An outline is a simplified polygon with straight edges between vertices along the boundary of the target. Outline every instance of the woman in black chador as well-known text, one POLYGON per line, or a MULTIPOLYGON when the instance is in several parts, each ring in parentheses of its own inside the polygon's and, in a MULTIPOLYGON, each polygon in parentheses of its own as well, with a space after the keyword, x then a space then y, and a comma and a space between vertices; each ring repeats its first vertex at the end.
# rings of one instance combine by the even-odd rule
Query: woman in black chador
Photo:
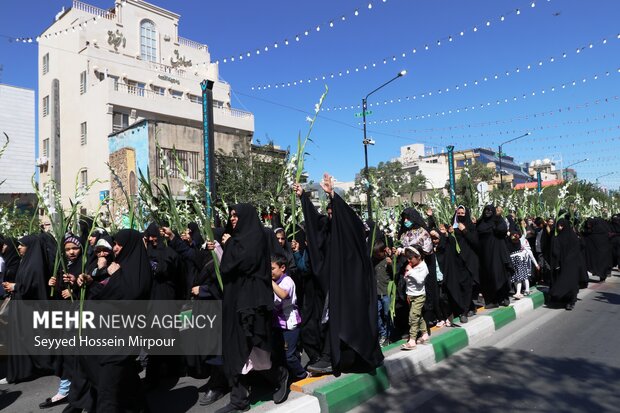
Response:
POLYGON ((553 277, 551 286, 549 290, 549 297, 550 301, 564 304, 567 310, 572 310, 577 300, 577 295, 581 285, 587 286, 588 276, 585 264, 580 249, 580 241, 577 235, 571 227, 569 220, 563 218, 558 221, 556 225, 557 234, 554 239, 553 244, 552 259, 553 277))
POLYGON ((286 399, 287 392, 288 370, 280 366, 271 365, 272 343, 271 339, 273 302, 273 294, 271 284, 271 270, 268 240, 255 208, 249 204, 238 204, 231 208, 229 221, 222 239, 224 249, 220 267, 223 284, 223 332, 222 343, 224 362, 224 371, 230 382, 232 389, 229 404, 217 412, 226 412, 249 409, 249 386, 247 374, 253 370, 263 374, 265 379, 272 383, 276 390, 273 396, 274 402, 281 403, 286 399))
POLYGON ((508 228, 504 219, 496 214, 495 206, 491 204, 484 207, 482 218, 478 219, 477 228, 479 240, 480 278, 481 291, 484 297, 486 308, 494 308, 500 305, 505 306, 509 306, 509 285, 511 270, 511 264, 509 255, 507 251, 506 239, 508 228))
POLYGON ((311 269, 326 296, 321 322, 325 328, 325 338, 321 359, 307 368, 311 373, 324 374, 332 372, 372 371, 382 362, 383 358, 379 345, 376 281, 369 253, 364 226, 361 220, 346 202, 334 192, 330 176, 325 174, 321 186, 331 200, 331 208, 328 207, 328 216, 320 215, 307 195, 299 185, 295 185, 295 191, 300 198, 306 225, 306 232, 311 269))
MULTIPOLYGON (((90 356, 82 358, 88 379, 94 388, 97 412, 143 412, 148 411, 135 360, 139 349, 132 349, 133 355, 126 352, 119 354, 95 356, 90 356)), ((132 229, 123 229, 114 236, 114 248, 115 260, 107 267, 108 279, 103 282, 92 282, 89 286, 89 298, 95 300, 146 300, 150 299, 151 279, 151 269, 142 233, 132 229)), ((118 307, 119 301, 113 304, 118 307)), ((79 280, 84 280, 82 275, 79 280)), ((111 313, 119 312, 110 310, 111 313)))
POLYGON ((587 270, 591 272, 594 276, 599 276, 601 282, 605 281, 607 277, 611 272, 613 256, 612 255, 612 244, 610 238, 611 228, 607 221, 601 218, 588 218, 585 222, 582 233, 585 245, 586 255, 586 262, 587 270))
MULTIPOLYGON (((29 235, 19 239, 18 246, 19 253, 22 257, 13 282, 3 282, 4 291, 12 295, 12 300, 47 300, 48 293, 47 284, 47 278, 50 271, 43 244, 38 235, 29 235)), ((33 379, 53 372, 53 359, 49 356, 9 355, 6 382, 16 383, 33 379)), ((33 330, 20 325, 19 318, 15 307, 11 302, 9 318, 9 351, 21 347, 24 342, 33 342, 35 333, 33 330)), ((18 352, 13 350, 13 354, 18 352)))

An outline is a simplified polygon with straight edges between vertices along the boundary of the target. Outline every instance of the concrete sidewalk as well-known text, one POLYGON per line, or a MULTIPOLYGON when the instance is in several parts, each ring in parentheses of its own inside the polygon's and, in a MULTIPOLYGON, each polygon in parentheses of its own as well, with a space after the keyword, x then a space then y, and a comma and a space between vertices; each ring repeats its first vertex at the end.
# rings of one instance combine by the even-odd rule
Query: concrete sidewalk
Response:
POLYGON ((335 413, 346 412, 389 388, 391 383, 399 382, 426 371, 438 363, 465 348, 487 338, 500 328, 543 305, 545 297, 541 291, 532 288, 530 296, 514 302, 509 306, 491 310, 479 309, 477 315, 465 324, 460 324, 459 318, 455 319, 456 327, 434 329, 429 345, 418 345, 414 351, 401 351, 400 346, 405 340, 390 345, 383 348, 385 359, 383 364, 372 373, 362 374, 344 374, 339 377, 325 376, 306 379, 292 384, 288 401, 281 405, 276 405, 271 402, 267 402, 254 406, 252 411, 259 412, 305 413, 324 412, 335 413))

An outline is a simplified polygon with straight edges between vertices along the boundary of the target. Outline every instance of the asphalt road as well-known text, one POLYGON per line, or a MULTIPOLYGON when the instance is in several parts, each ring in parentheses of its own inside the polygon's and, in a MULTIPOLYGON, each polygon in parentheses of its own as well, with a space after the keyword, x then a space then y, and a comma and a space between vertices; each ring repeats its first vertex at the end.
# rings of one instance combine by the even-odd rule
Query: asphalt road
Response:
POLYGON ((620 358, 619 354, 620 332, 620 274, 616 273, 604 283, 591 283, 589 289, 581 291, 579 301, 573 311, 543 307, 508 325, 480 345, 471 347, 429 370, 418 375, 412 380, 389 389, 386 393, 375 397, 352 411, 356 413, 385 412, 485 412, 620 412, 620 358))

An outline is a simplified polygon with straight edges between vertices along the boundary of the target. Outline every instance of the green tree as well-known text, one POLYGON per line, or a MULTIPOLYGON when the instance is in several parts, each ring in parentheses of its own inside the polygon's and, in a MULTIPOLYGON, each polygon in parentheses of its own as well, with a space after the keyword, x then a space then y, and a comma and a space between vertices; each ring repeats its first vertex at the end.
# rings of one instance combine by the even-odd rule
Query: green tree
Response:
POLYGON ((216 155, 216 191, 218 199, 228 205, 240 202, 252 203, 257 209, 264 210, 272 206, 280 199, 283 186, 279 187, 278 182, 287 158, 281 159, 254 153, 246 154, 235 151, 231 154, 225 154, 219 151, 216 155))
POLYGON ((495 170, 480 162, 476 162, 471 165, 464 167, 456 183, 455 191, 458 203, 473 208, 477 207, 478 202, 476 185, 482 181, 489 182, 494 178, 495 170))
MULTIPOLYGON (((395 161, 393 162, 381 162, 375 167, 369 167, 369 174, 371 178, 371 182, 376 186, 375 196, 383 200, 390 197, 398 196, 407 197, 411 201, 413 198, 413 194, 424 189, 427 180, 423 174, 415 174, 409 171, 403 171, 401 162, 395 161)), ((355 178, 355 184, 357 191, 365 192, 365 172, 363 168, 355 178)))

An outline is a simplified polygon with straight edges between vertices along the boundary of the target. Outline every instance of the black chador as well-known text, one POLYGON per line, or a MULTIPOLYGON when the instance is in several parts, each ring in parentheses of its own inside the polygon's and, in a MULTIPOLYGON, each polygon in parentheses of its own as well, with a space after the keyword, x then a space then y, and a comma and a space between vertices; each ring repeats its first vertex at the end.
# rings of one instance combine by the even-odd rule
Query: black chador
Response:
POLYGON ((222 340, 224 363, 224 371, 232 386, 230 408, 243 410, 249 406, 249 390, 246 372, 255 371, 263 372, 263 377, 283 392, 281 396, 274 395, 274 401, 281 402, 285 397, 288 374, 285 368, 271 364, 272 338, 273 294, 271 283, 271 271, 269 242, 256 210, 251 204, 237 204, 231 208, 231 217, 226 228, 226 233, 230 236, 224 244, 224 249, 220 268, 224 287, 223 296, 223 335, 222 340))
POLYGON ((512 269, 510 259, 507 250, 506 240, 508 228, 505 221, 502 217, 497 215, 494 205, 488 205, 484 208, 482 217, 478 220, 477 229, 479 240, 480 278, 481 289, 485 300, 485 306, 509 305, 509 285, 511 269, 512 269))
POLYGON ((580 285, 587 285, 588 276, 585 264, 580 249, 580 241, 577 235, 571 227, 569 220, 562 218, 556 224, 556 233, 553 243, 552 259, 553 277, 552 284, 549 290, 549 295, 550 301, 564 304, 569 311, 573 308, 576 301, 580 285))
POLYGON ((609 236, 612 231, 608 222, 601 218, 588 218, 585 222, 582 233, 585 245, 587 270, 594 275, 599 276, 601 281, 604 281, 611 272, 612 264, 612 244, 609 236))
MULTIPOLYGON (((357 215, 336 193, 331 200, 332 219, 319 214, 306 193, 302 193, 301 202, 306 224, 306 233, 312 271, 319 281, 322 291, 326 293, 326 304, 321 319, 327 322, 326 347, 321 361, 314 365, 330 363, 325 357, 330 357, 331 365, 336 372, 361 371, 371 371, 380 364, 383 358, 378 342, 378 329, 376 295, 376 283, 366 240, 364 225, 357 215)), ((319 366, 319 372, 325 366, 319 366)))
MULTIPOLYGON (((96 408, 96 412, 141 412, 147 410, 146 400, 142 388, 135 361, 139 349, 135 348, 132 355, 125 351, 121 354, 87 357, 85 365, 86 374, 94 389, 96 408)), ((96 300, 116 300, 114 305, 117 309, 120 300, 149 300, 152 278, 150 264, 142 233, 132 229, 123 229, 114 236, 115 243, 122 248, 108 269, 110 276, 105 284, 95 282, 91 284, 91 291, 90 298, 96 300)), ((120 312, 110 309, 109 312, 120 312)))
MULTIPOLYGON (((47 285, 47 280, 50 272, 43 243, 38 235, 30 235, 20 238, 18 243, 28 248, 22 258, 14 280, 15 284, 12 296, 12 300, 47 300, 49 292, 47 285)), ((43 375, 50 374, 53 370, 53 361, 51 356, 9 355, 8 359, 7 378, 8 383, 16 383, 33 379, 43 375)), ((9 317, 9 338, 8 347, 10 353, 12 348, 17 348, 22 346, 24 342, 33 342, 35 333, 31 328, 26 328, 20 324, 18 315, 15 306, 11 306, 9 317)))

